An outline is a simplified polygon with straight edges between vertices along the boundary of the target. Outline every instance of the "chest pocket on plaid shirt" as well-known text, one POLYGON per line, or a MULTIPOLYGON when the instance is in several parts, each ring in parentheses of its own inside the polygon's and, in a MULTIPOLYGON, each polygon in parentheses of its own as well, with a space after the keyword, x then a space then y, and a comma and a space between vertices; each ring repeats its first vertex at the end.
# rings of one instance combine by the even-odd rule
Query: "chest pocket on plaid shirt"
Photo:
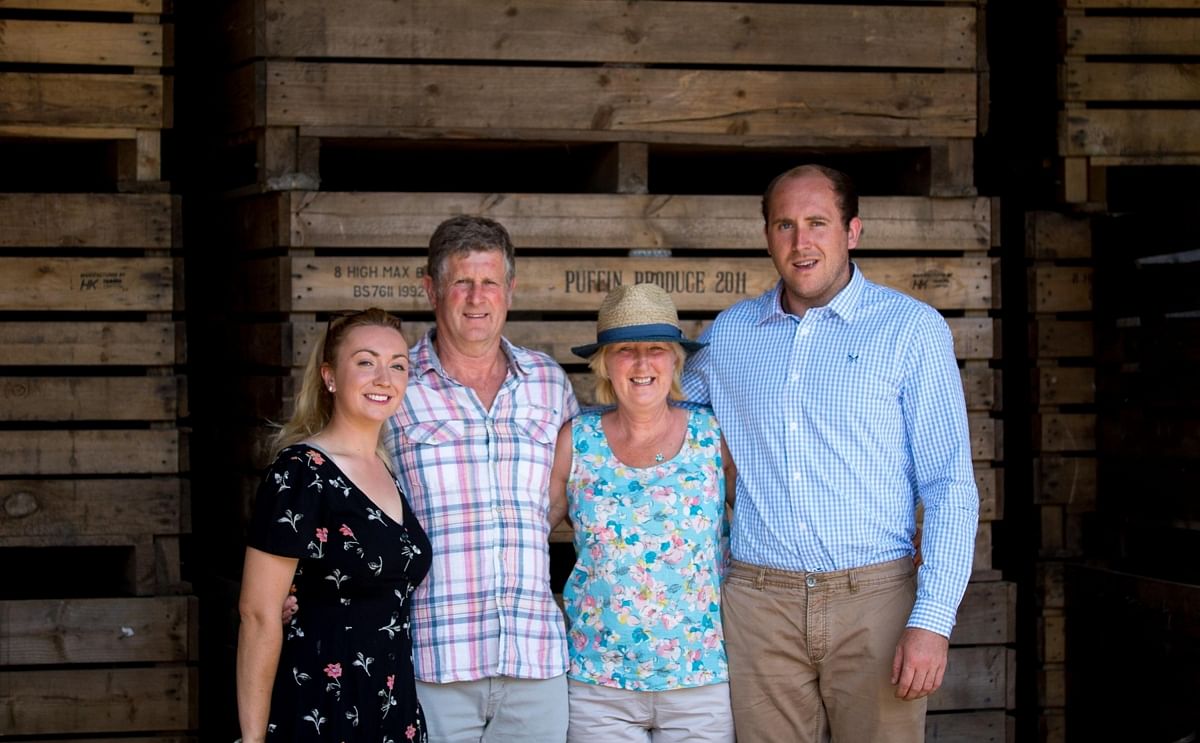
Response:
POLYGON ((405 434, 408 440, 415 444, 434 446, 455 442, 462 439, 466 431, 465 422, 458 420, 441 420, 418 423, 405 427, 405 434))

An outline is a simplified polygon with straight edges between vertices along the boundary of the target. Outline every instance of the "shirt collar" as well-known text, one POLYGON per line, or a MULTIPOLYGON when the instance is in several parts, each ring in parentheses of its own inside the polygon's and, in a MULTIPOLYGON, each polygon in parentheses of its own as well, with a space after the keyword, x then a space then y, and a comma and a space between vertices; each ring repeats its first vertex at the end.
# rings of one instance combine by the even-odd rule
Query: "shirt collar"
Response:
MULTIPOLYGON (((855 263, 851 262, 851 277, 849 283, 825 306, 834 314, 847 321, 851 321, 861 301, 865 284, 865 278, 855 263)), ((782 308, 781 301, 783 283, 780 279, 773 289, 764 294, 758 323, 763 324, 774 321, 796 317, 782 308)))
MULTIPOLYGON (((437 330, 435 325, 414 347, 411 363, 414 377, 421 377, 432 372, 446 379, 451 379, 445 370, 437 354, 434 342, 437 330)), ((526 350, 513 344, 502 336, 500 342, 510 371, 516 374, 526 375, 531 374, 532 360, 526 350)))

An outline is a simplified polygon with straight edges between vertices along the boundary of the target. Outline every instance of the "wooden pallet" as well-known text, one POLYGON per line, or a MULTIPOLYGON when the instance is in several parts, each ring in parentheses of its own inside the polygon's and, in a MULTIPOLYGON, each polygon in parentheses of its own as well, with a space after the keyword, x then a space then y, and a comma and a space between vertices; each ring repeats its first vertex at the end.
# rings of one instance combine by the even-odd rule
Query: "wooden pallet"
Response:
POLYGON ((180 536, 189 532, 187 438, 178 421, 188 417, 187 385, 177 369, 185 361, 184 332, 175 311, 182 308, 177 197, 157 194, 4 194, 0 196, 0 310, 20 319, 0 321, 0 444, 7 454, 0 468, 0 549, 42 549, 48 566, 61 551, 84 548, 110 550, 123 555, 121 575, 110 576, 110 590, 139 595, 187 591, 180 567, 180 536))
POLYGON ((918 149, 925 152, 931 194, 973 194, 973 139, 981 131, 982 13, 973 2, 847 6, 799 4, 646 1, 634 5, 612 0, 564 5, 547 0, 519 0, 502 8, 481 0, 331 3, 239 0, 222 23, 229 35, 226 125, 231 144, 242 143, 254 151, 257 189, 313 189, 320 183, 319 154, 326 141, 486 139, 535 142, 624 143, 640 147, 683 144, 719 147, 782 147, 821 151, 918 149))
POLYGON ((29 141, 100 141, 112 144, 111 177, 119 191, 166 191, 161 179, 162 130, 172 128, 172 102, 173 28, 164 21, 163 1, 103 0, 70 1, 8 0, 0 4, 0 64, 13 66, 0 74, 0 98, 7 103, 0 111, 0 138, 29 141), (11 11, 39 11, 36 15, 7 14, 11 11))
POLYGON ((0 635, 0 683, 0 735, 39 735, 88 736, 99 734, 157 733, 157 737, 136 739, 161 743, 189 740, 183 735, 164 736, 163 731, 196 729, 198 721, 195 667, 188 665, 198 658, 198 604, 193 597, 158 597, 154 598, 20 600, 0 602, 3 631, 0 635))
POLYGON ((1059 77, 1059 97, 1058 152, 1062 159, 1062 197, 1067 203, 1106 202, 1105 169, 1113 166, 1200 165, 1200 85, 1194 60, 1200 20, 1194 13, 1200 6, 1193 0, 1067 0, 1062 21, 1062 59, 1059 77))

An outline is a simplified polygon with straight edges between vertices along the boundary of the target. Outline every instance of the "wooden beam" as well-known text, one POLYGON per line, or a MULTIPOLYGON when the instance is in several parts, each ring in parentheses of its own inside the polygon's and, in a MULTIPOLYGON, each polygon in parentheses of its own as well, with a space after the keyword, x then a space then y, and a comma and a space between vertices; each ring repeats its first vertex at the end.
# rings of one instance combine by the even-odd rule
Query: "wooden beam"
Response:
POLYGON ((174 376, 90 377, 0 376, 0 422, 23 421, 173 421, 180 416, 181 400, 180 389, 181 379, 174 376))
POLYGON ((132 23, 98 23, 94 22, 0 19, 0 63, 143 67, 160 67, 164 65, 164 30, 162 26, 132 23))
MULTIPOLYGON (((369 0, 352 6, 315 0, 266 0, 261 19, 245 12, 243 23, 260 22, 254 29, 258 43, 239 52, 261 57, 398 58, 428 60, 494 60, 644 64, 929 68, 973 69, 976 63, 975 7, 817 6, 753 3, 596 0, 569 5, 553 0, 512 0, 502 5, 480 4, 471 0, 415 0, 403 3, 369 0)), ((234 32, 250 38, 250 30, 234 32)))
MULTIPOLYGON (((612 286, 643 282, 658 283, 670 292, 681 311, 725 309, 737 300, 756 296, 777 283, 778 276, 769 258, 753 258, 732 263, 727 259, 595 258, 591 259, 535 257, 522 259, 512 310, 571 311, 594 311, 612 286)), ((429 311, 420 280, 426 260, 414 257, 375 258, 321 257, 297 257, 248 262, 244 275, 243 303, 246 309, 316 312, 382 305, 396 311, 429 311)), ((901 290, 940 309, 990 309, 998 299, 994 286, 997 276, 991 258, 869 258, 857 262, 864 274, 876 282, 901 290)))
POLYGON ((17 366, 67 366, 90 365, 143 366, 170 366, 184 361, 177 351, 183 331, 182 325, 171 322, 77 322, 73 321, 43 322, 9 321, 0 324, 0 346, 4 349, 5 363, 17 366))
POLYGON ((196 599, 184 597, 153 597, 149 598, 95 599, 48 599, 0 602, 0 618, 5 630, 0 636, 0 665, 27 665, 105 663, 138 663, 186 661, 194 657, 192 640, 198 619, 196 599))
POLYGON ((0 257, 0 310, 134 310, 168 312, 175 307, 175 262, 166 258, 40 258, 0 257))
POLYGON ((11 127, 16 125, 71 126, 86 129, 109 129, 123 127, 149 129, 162 128, 166 125, 164 83, 162 76, 141 74, 99 74, 2 72, 0 76, 0 98, 7 104, 0 108, 0 126, 11 127))
POLYGON ((181 435, 177 430, 141 430, 0 431, 0 450, 9 454, 0 460, 0 475, 26 476, 39 475, 116 474, 173 474, 182 471, 180 457, 181 435))
POLYGON ((0 719, 6 723, 5 732, 29 735, 184 730, 197 727, 197 690, 195 670, 179 667, 98 669, 0 671, 0 688, 7 690, 0 698, 0 719))
POLYGON ((265 124, 270 126, 456 129, 565 130, 584 140, 593 132, 618 132, 627 140, 642 132, 670 133, 685 141, 692 135, 716 135, 738 143, 746 135, 788 137, 807 130, 834 139, 862 137, 971 138, 977 134, 975 75, 968 73, 902 73, 638 69, 352 64, 272 61, 265 62, 265 124))
POLYGON ((5 227, 0 233, 0 247, 25 248, 126 248, 169 249, 178 246, 179 198, 161 194, 76 194, 9 193, 0 195, 0 223, 5 227))

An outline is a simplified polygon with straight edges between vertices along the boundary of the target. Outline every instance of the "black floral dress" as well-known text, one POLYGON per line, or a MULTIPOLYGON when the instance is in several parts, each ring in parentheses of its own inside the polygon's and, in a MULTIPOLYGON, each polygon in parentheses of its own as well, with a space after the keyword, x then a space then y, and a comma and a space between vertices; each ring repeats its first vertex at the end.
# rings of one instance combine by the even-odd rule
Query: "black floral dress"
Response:
POLYGON ((267 740, 290 741, 359 741, 403 743, 427 741, 427 731, 415 691, 409 624, 409 597, 430 567, 430 543, 403 495, 404 521, 398 524, 379 509, 327 456, 311 445, 300 444, 282 450, 259 488, 247 543, 261 551, 300 559, 294 586, 301 610, 284 629, 284 640, 274 685, 267 740))

